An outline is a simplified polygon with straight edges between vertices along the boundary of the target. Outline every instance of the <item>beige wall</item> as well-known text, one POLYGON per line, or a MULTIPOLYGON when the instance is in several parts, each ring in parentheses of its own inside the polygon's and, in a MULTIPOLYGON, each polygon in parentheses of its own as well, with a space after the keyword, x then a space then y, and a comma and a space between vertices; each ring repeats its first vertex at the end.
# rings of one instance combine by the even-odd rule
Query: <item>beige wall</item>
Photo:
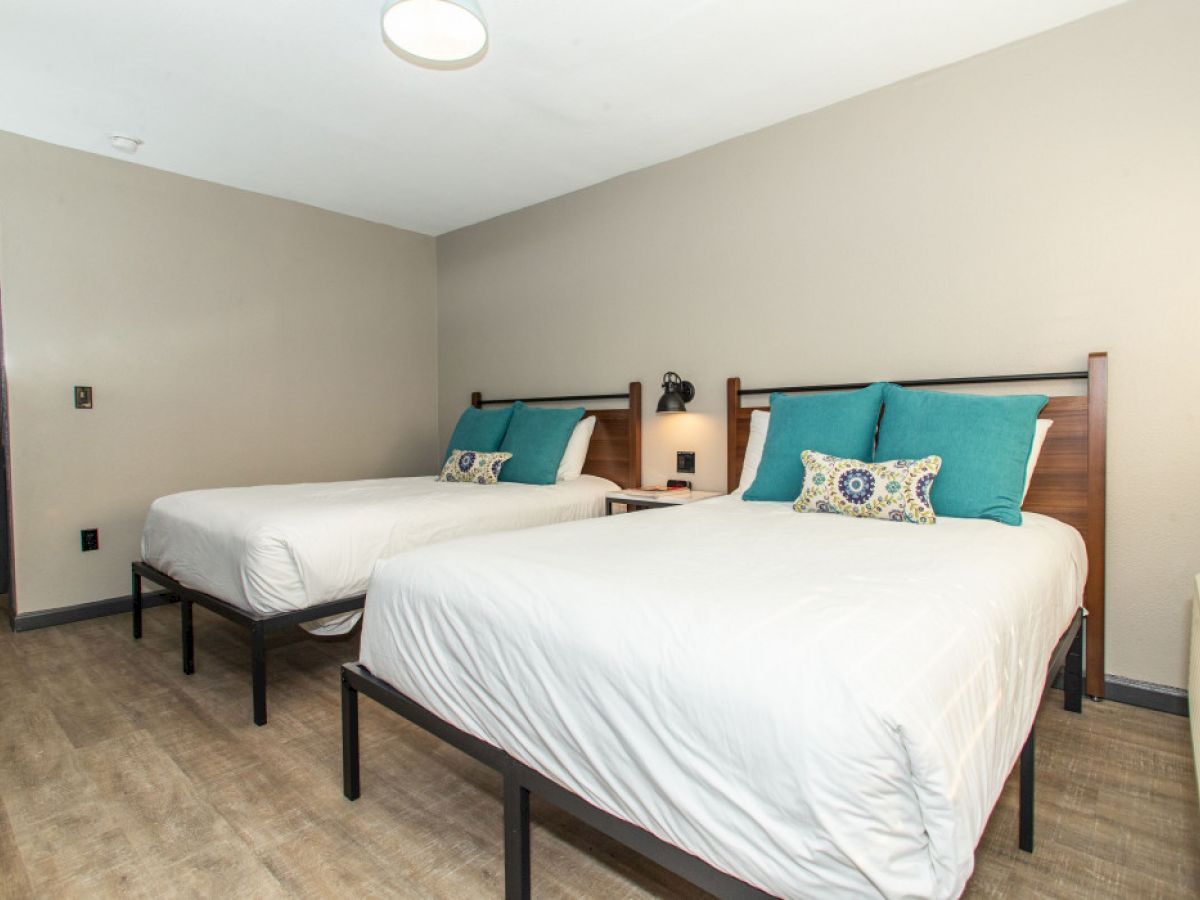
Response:
POLYGON ((433 470, 436 440, 436 280, 434 239, 286 202, 0 133, 0 279, 10 399, 18 612, 22 613, 129 593, 128 563, 135 557, 147 505, 158 495, 197 487, 410 474, 433 470), (94 385, 95 409, 72 409, 72 384, 94 385), (79 529, 100 528, 100 552, 80 553, 79 529))
POLYGON ((1200 404, 1200 80, 1200 5, 1190 0, 1154 0, 1126 5, 1026 41, 650 169, 444 236, 438 240, 440 428, 445 439, 468 391, 481 385, 503 393, 611 390, 636 377, 648 384, 644 477, 653 481, 671 474, 675 449, 698 450, 698 485, 724 488, 723 380, 736 373, 749 385, 1081 368, 1090 350, 1111 351, 1108 669, 1113 674, 1183 686, 1191 574, 1200 569, 1200 404), (668 367, 695 381, 699 393, 689 416, 655 418, 653 385, 668 367))

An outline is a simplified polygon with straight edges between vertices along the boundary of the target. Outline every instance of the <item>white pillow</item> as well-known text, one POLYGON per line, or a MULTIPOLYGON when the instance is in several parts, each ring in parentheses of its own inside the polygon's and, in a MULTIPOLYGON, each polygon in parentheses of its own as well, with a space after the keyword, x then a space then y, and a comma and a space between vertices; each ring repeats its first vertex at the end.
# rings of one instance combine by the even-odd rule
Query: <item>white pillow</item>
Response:
POLYGON ((1048 431, 1053 424, 1053 420, 1039 418, 1036 423, 1035 433, 1026 469, 1022 505, 1028 492, 1033 474, 1048 431))
POLYGON ((590 441, 592 437, 596 421, 595 416, 588 416, 577 423, 574 427, 559 465, 556 478, 558 482, 570 481, 580 477, 584 466, 590 441))
POLYGON ((740 480, 734 496, 740 496, 753 484, 760 464, 770 419, 770 412, 755 409, 751 415, 750 427, 740 480))

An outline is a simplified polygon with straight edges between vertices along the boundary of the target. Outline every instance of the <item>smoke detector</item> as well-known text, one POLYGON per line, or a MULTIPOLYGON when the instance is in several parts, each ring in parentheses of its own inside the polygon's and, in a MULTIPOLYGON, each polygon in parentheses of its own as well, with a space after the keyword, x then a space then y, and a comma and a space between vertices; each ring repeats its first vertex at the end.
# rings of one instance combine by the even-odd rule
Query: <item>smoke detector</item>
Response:
POLYGON ((142 139, 116 134, 110 136, 110 142, 113 148, 118 151, 130 155, 135 154, 143 143, 142 139))

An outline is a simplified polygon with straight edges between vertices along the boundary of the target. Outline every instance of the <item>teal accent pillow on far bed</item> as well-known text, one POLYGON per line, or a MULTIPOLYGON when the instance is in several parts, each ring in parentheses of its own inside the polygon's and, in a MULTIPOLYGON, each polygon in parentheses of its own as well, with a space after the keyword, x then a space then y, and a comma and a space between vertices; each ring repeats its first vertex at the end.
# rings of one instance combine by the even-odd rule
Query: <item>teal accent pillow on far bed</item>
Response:
POLYGON ((512 418, 499 450, 513 454, 512 458, 505 464, 500 474, 500 481, 534 484, 552 484, 556 482, 558 468, 575 426, 583 417, 584 409, 580 407, 566 409, 532 408, 519 401, 514 404, 512 418))
POLYGON ((510 406, 491 410, 485 410, 469 406, 460 417, 451 436, 444 458, 443 463, 448 459, 454 450, 482 452, 495 452, 499 450, 507 430, 515 408, 510 406))
POLYGON ((754 482, 742 497, 748 501, 795 501, 803 489, 805 471, 801 456, 804 450, 851 459, 870 459, 883 395, 883 385, 878 383, 856 391, 802 395, 772 394, 770 399, 771 415, 761 461, 754 482))
POLYGON ((991 519, 1010 525, 1020 525, 1026 469, 1039 413, 1049 400, 1046 395, 991 396, 908 390, 889 383, 884 390, 884 407, 875 454, 876 461, 938 455, 943 464, 931 491, 931 501, 938 516, 991 519))

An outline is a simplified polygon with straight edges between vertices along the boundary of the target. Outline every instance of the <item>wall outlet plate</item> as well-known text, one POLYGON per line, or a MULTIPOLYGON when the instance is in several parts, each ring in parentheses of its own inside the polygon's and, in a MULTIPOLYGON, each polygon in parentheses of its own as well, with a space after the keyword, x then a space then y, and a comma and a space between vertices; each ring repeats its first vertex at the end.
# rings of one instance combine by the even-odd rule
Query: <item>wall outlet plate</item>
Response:
POLYGON ((677 472, 682 473, 695 473, 695 452, 691 451, 679 451, 677 454, 677 472))
POLYGON ((98 529, 81 529, 81 549, 83 552, 99 550, 98 529))

